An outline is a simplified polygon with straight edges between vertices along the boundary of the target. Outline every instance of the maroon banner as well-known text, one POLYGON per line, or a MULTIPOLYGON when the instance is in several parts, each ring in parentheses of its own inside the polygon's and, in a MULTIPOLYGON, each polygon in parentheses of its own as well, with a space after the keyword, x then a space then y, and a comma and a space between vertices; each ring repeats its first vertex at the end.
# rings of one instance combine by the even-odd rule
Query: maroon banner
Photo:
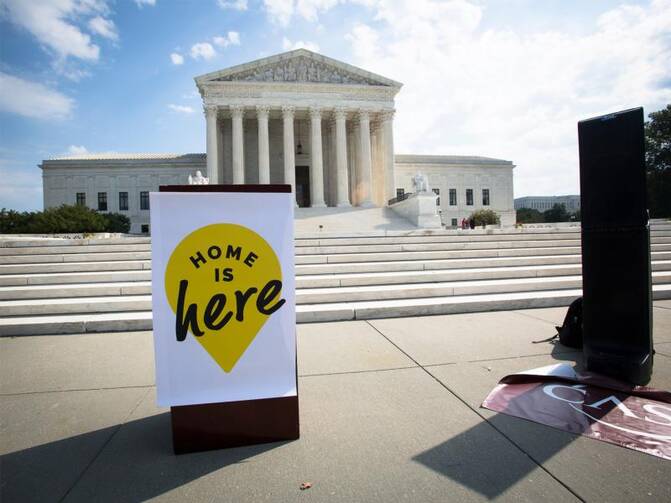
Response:
POLYGON ((559 364, 504 377, 481 405, 488 409, 636 450, 671 461, 671 393, 640 386, 632 386, 592 373, 579 373, 567 364, 559 364))

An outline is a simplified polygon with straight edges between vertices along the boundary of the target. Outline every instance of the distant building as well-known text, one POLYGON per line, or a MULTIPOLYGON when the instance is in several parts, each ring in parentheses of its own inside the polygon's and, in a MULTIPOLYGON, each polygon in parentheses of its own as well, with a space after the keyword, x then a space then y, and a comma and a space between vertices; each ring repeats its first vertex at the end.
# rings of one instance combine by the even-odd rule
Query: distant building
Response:
POLYGON ((569 213, 573 213, 580 210, 580 195, 565 195, 563 196, 531 196, 516 198, 514 201, 514 206, 515 210, 522 208, 534 209, 542 212, 551 209, 556 204, 563 204, 569 213))

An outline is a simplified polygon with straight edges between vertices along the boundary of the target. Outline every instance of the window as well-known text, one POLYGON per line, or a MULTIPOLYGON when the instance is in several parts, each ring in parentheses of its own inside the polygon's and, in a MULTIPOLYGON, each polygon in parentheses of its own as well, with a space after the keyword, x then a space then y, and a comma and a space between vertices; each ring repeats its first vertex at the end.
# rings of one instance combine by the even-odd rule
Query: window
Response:
POLYGON ((128 209, 128 192, 119 192, 119 210, 122 211, 127 211, 128 209))
POLYGON ((436 205, 439 206, 440 206, 440 189, 436 188, 431 189, 433 190, 434 194, 435 194, 438 196, 436 200, 436 205))
POLYGON ((404 189, 402 188, 397 188, 396 191, 396 196, 397 200, 402 200, 404 195, 404 189))
POLYGON ((107 211, 107 193, 105 192, 98 192, 98 211, 107 211))
POLYGON ((76 205, 81 206, 85 206, 86 204, 86 194, 83 192, 77 192, 76 195, 76 205))
POLYGON ((457 218, 452 218, 451 221, 451 225, 452 227, 456 227, 458 226, 458 222, 457 218))
POLYGON ((144 234, 148 234, 149 232, 149 225, 147 224, 142 224, 141 227, 141 232, 144 234))
POLYGON ((490 194, 489 189, 482 189, 482 202, 483 206, 489 206, 490 204, 490 194))
POLYGON ((456 206, 457 204, 457 191, 455 188, 451 188, 450 190, 449 188, 449 205, 452 206, 456 206))
POLYGON ((473 189, 466 189, 466 205, 473 205, 473 189))
POLYGON ((143 210, 149 210, 149 192, 147 191, 141 191, 140 194, 140 209, 143 210))

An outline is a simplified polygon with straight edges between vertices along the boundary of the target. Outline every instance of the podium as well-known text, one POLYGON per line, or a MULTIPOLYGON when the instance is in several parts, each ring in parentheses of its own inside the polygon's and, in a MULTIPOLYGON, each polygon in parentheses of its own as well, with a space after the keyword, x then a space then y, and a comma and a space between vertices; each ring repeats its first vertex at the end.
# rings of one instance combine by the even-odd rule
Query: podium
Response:
POLYGON ((174 453, 178 454, 270 442, 298 439, 300 434, 296 358, 293 229, 293 196, 290 185, 168 185, 151 194, 152 254, 152 295, 158 403, 170 407, 174 453))

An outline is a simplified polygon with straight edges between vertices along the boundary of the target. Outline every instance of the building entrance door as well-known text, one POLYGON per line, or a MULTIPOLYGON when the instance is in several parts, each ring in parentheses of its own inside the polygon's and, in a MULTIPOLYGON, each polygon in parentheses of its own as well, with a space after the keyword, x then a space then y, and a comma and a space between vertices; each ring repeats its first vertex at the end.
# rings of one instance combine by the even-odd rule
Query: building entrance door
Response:
POLYGON ((296 199, 299 207, 310 207, 310 191, 309 166, 296 166, 296 174, 295 178, 296 188, 296 199))

